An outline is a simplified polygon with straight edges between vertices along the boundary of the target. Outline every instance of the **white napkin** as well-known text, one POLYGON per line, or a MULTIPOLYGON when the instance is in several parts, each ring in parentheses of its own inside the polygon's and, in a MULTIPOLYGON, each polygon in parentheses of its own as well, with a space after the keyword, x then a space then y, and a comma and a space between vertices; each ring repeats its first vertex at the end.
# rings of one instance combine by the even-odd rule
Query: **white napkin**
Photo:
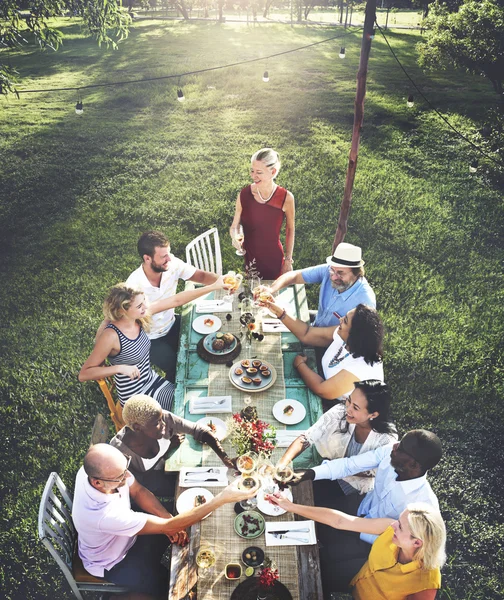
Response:
POLYGON ((277 447, 282 447, 280 448, 288 447, 294 440, 305 432, 305 430, 278 430, 277 428, 276 435, 277 443, 277 447))
POLYGON ((190 414, 225 413, 232 413, 232 396, 212 396, 210 397, 200 397, 191 399, 189 405, 189 410, 190 414), (219 402, 224 399, 224 402, 219 402))
POLYGON ((232 312, 232 302, 225 302, 222 300, 207 299, 203 300, 199 299, 196 302, 196 307, 195 309, 197 313, 205 313, 209 312, 213 313, 224 312, 232 312))
POLYGON ((262 329, 263 333, 277 333, 288 332, 290 331, 279 319, 267 318, 262 319, 262 329))
POLYGON ((227 467, 187 467, 181 468, 179 476, 179 487, 204 487, 208 486, 223 487, 228 485, 227 471, 227 467))
POLYGON ((286 521, 266 522, 265 536, 266 546, 306 545, 312 545, 317 543, 315 528, 315 523, 311 520, 305 521, 286 521), (289 530, 288 536, 281 539, 272 535, 271 532, 289 530), (304 530, 306 529, 310 530, 307 532, 298 530, 304 530), (301 540, 308 540, 306 541, 299 541, 301 540))

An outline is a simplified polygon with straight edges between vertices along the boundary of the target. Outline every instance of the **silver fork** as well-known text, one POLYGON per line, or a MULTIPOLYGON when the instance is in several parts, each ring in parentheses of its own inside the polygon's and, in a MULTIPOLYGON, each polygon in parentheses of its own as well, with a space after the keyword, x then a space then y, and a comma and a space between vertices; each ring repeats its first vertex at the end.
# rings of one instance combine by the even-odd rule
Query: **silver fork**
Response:
POLYGON ((208 468, 210 469, 206 469, 198 471, 192 471, 194 472, 188 471, 186 472, 186 476, 191 475, 203 474, 208 473, 220 473, 220 472, 219 468, 208 468))
POLYGON ((197 400, 193 403, 195 408, 197 408, 205 406, 218 406, 224 404, 227 400, 224 398, 216 401, 206 401, 198 402, 197 400))

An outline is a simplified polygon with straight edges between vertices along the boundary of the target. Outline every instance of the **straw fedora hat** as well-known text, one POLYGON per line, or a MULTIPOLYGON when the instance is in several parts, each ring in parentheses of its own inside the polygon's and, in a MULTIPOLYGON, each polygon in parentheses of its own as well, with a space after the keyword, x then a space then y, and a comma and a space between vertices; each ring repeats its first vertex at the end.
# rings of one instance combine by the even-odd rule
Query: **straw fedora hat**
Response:
POLYGON ((336 248, 333 255, 327 258, 326 261, 329 266, 337 266, 349 268, 356 268, 364 265, 365 263, 362 259, 362 252, 360 247, 346 243, 340 243, 336 248))

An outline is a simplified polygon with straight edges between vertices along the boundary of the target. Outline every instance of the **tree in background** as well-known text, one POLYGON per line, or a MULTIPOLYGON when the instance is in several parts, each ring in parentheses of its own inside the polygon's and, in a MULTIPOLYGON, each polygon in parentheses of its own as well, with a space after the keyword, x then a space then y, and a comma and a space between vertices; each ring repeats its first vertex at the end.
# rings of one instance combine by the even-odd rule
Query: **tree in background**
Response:
POLYGON ((426 30, 425 41, 418 44, 419 62, 422 67, 429 68, 439 67, 445 69, 451 66, 463 69, 471 73, 483 75, 489 79, 500 100, 500 109, 504 114, 504 4, 498 0, 467 0, 460 5, 458 12, 450 12, 447 6, 437 1, 430 6, 429 15, 425 21, 426 30))
POLYGON ((14 0, 0 0, 0 95, 15 91, 15 83, 18 79, 18 72, 5 63, 6 53, 11 49, 29 44, 30 33, 42 49, 57 50, 63 41, 63 34, 48 21, 53 17, 69 16, 81 17, 91 34, 95 36, 98 43, 117 48, 116 40, 120 41, 128 35, 131 18, 121 7, 120 1, 108 0, 33 0, 29 2, 21 2, 14 0))

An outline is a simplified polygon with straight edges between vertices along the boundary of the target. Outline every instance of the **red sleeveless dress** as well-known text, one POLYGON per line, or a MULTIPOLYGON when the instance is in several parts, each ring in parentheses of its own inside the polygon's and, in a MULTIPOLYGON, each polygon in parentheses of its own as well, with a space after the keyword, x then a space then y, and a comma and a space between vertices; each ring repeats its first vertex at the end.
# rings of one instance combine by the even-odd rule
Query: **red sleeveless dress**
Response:
POLYGON ((240 191, 240 201, 242 209, 241 222, 244 232, 245 267, 247 271, 252 268, 256 270, 262 279, 274 280, 279 277, 284 260, 284 253, 280 238, 280 232, 285 215, 283 208, 287 194, 287 189, 278 186, 270 200, 266 204, 261 204, 255 200, 250 185, 240 191))

